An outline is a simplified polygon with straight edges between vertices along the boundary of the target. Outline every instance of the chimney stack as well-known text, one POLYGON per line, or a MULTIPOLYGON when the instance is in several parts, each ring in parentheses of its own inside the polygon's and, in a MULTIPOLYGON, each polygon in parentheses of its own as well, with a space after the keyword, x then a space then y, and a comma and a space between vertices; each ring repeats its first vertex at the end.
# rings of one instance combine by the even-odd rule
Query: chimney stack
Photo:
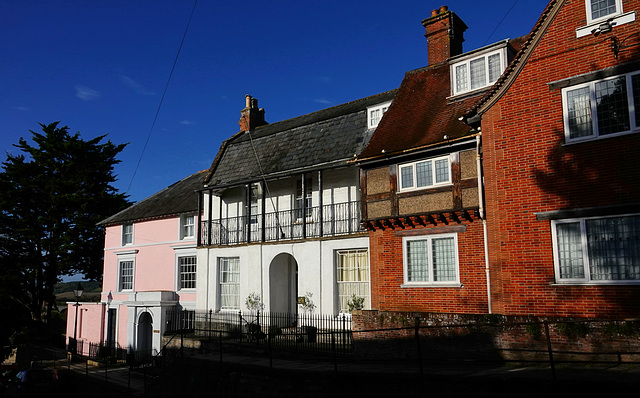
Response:
POLYGON ((265 120, 264 115, 265 112, 263 108, 258 108, 258 100, 254 98, 247 94, 245 97, 246 103, 245 108, 241 112, 241 117, 239 123, 241 131, 247 131, 255 129, 257 127, 268 124, 265 120))
POLYGON ((426 30, 425 37, 427 38, 428 64, 431 65, 446 61, 450 57, 462 54, 462 44, 464 40, 463 34, 467 27, 461 19, 454 13, 448 10, 448 6, 443 6, 432 11, 430 17, 422 21, 422 24, 426 30))

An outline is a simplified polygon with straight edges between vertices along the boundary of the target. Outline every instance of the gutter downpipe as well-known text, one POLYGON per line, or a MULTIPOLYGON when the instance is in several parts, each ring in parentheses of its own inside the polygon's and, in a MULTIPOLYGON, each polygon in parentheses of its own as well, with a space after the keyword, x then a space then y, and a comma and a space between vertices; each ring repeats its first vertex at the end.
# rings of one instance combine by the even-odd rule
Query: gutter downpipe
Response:
POLYGON ((482 219, 485 261, 485 270, 487 285, 487 295, 488 313, 492 314, 491 287, 490 266, 488 248, 488 236, 484 206, 484 197, 483 193, 484 189, 482 166, 482 161, 480 152, 481 146, 481 137, 482 133, 479 127, 479 133, 476 137, 476 157, 477 163, 478 185, 479 212, 482 219))

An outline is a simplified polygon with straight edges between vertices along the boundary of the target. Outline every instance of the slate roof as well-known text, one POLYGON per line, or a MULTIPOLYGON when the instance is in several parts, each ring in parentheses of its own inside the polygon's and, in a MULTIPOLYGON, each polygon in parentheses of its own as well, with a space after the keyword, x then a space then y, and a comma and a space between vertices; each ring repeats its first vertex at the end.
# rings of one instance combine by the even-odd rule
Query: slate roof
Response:
MULTIPOLYGON (((460 119, 487 91, 482 91, 459 96, 451 97, 450 80, 450 67, 448 62, 443 62, 427 67, 407 72, 399 88, 393 103, 385 114, 367 146, 356 160, 362 162, 403 154, 445 142, 444 135, 448 137, 449 142, 473 135, 472 129, 460 119)), ((509 45, 517 51, 524 41, 524 37, 509 41, 509 45)))
POLYGON ((367 107, 392 100, 397 89, 291 119, 258 127, 250 132, 240 132, 223 143, 205 179, 209 187, 222 188, 258 180, 264 174, 264 178, 275 178, 302 172, 343 166, 365 147, 373 131, 367 129, 367 107))
POLYGON ((203 187, 203 181, 207 170, 202 170, 177 182, 118 213, 100 222, 98 225, 109 225, 162 217, 197 211, 198 205, 198 196, 195 192, 203 187))

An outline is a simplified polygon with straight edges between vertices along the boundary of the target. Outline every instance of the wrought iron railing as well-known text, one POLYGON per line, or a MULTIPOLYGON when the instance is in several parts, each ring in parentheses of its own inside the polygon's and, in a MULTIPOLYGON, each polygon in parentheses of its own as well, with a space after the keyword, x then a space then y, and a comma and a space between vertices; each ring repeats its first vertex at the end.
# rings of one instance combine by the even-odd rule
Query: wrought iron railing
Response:
POLYGON ((308 208, 304 217, 300 209, 288 210, 249 216, 239 216, 210 220, 201 221, 199 245, 233 245, 254 242, 268 242, 329 236, 345 235, 363 231, 360 222, 360 208, 358 202, 346 202, 348 203, 333 204, 308 208))
MULTIPOLYGON (((316 351, 334 351, 345 354, 352 352, 352 324, 350 315, 346 314, 332 315, 328 314, 255 312, 227 311, 215 312, 193 311, 194 328, 181 331, 192 333, 204 339, 213 340, 223 339, 232 342, 252 342, 258 344, 264 343, 274 347, 310 349, 316 351)), ((181 332, 179 325, 188 325, 188 322, 168 322, 165 333, 181 332)), ((168 313, 168 319, 181 319, 187 312, 175 310, 168 313)))

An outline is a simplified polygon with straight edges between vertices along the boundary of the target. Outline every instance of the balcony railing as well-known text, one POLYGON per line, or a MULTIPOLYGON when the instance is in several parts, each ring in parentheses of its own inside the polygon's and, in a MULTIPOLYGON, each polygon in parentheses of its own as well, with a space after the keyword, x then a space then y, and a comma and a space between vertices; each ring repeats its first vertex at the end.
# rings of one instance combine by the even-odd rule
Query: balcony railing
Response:
POLYGON ((358 201, 345 203, 326 205, 321 207, 314 207, 306 209, 304 217, 301 209, 281 211, 270 213, 248 216, 240 216, 211 220, 202 220, 199 245, 233 245, 254 242, 268 242, 310 238, 328 236, 346 235, 363 231, 360 222, 360 210, 358 201))

